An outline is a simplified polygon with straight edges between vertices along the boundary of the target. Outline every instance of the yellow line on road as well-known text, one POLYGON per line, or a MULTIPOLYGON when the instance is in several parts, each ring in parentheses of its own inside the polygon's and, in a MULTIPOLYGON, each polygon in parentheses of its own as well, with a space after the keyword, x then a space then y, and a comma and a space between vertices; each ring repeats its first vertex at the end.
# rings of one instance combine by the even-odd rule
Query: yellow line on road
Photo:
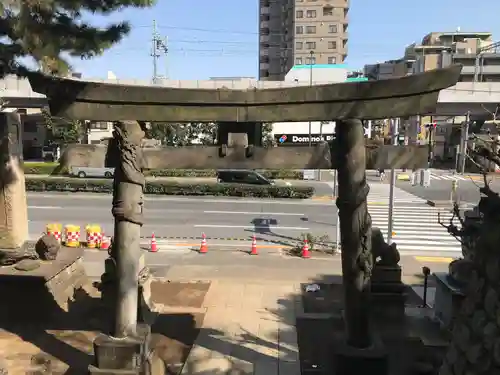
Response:
POLYGON ((418 261, 423 262, 445 263, 449 263, 453 261, 453 258, 447 257, 430 257, 418 256, 413 257, 418 261))

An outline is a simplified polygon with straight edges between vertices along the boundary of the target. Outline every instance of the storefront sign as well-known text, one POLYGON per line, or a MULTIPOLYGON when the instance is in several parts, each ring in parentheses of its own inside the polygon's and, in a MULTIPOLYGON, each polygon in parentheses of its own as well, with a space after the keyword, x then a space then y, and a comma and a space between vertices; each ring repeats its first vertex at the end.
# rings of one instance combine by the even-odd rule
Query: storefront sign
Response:
MULTIPOLYGON (((280 134, 275 135, 276 141, 278 145, 291 144, 309 144, 309 134, 280 134)), ((335 134, 325 134, 321 135, 315 134, 311 134, 311 143, 317 143, 323 141, 330 142, 335 139, 335 134)))

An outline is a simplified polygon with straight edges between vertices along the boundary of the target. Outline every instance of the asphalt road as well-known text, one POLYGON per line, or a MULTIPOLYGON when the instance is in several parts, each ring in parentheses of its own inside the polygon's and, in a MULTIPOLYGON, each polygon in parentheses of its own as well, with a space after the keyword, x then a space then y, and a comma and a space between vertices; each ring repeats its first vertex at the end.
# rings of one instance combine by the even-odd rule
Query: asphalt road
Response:
MULTIPOLYGON (((203 231, 209 238, 227 238, 250 239, 255 234, 263 240, 276 241, 294 241, 300 239, 302 233, 310 233, 314 235, 328 235, 333 240, 335 236, 336 208, 332 201, 307 201, 217 198, 213 197, 146 197, 144 210, 145 224, 142 229, 142 236, 149 237, 153 233, 158 237, 200 237, 203 231)), ((47 223, 54 222, 79 225, 83 228, 87 223, 99 223, 107 234, 112 234, 113 220, 111 213, 111 196, 94 194, 47 194, 29 193, 28 198, 28 212, 30 237, 36 238, 44 231, 47 223)))

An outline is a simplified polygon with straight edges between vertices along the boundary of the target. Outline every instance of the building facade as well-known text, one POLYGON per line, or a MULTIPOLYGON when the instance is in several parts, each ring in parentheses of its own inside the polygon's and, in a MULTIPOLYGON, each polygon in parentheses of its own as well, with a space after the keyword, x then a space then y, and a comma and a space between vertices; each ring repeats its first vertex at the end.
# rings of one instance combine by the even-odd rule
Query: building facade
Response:
POLYGON ((463 65, 460 82, 500 82, 500 43, 494 43, 492 34, 488 32, 456 32, 432 32, 424 36, 421 43, 413 43, 406 47, 402 58, 381 63, 365 65, 364 74, 372 79, 381 79, 394 78, 440 68, 445 68, 453 64, 459 64, 463 65))
POLYGON ((348 52, 348 14, 351 0, 260 0, 259 47, 259 80, 284 80, 285 75, 294 65, 341 64, 345 62, 348 52))

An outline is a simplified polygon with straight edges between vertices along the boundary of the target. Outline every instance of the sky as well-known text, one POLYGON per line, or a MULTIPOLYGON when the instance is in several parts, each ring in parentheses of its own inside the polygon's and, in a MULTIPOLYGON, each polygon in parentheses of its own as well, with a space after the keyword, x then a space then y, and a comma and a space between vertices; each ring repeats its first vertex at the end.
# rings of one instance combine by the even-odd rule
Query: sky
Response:
MULTIPOLYGON (((258 77, 258 0, 157 0, 157 4, 151 8, 139 10, 129 9, 105 17, 93 16, 91 21, 96 25, 127 20, 131 25, 131 32, 120 43, 108 50, 100 57, 85 61, 72 60, 73 70, 82 73, 84 77, 106 78, 108 71, 112 71, 118 78, 137 79, 151 79, 153 72, 153 60, 151 56, 153 21, 157 23, 159 35, 168 41, 169 53, 158 60, 158 74, 174 79, 185 80, 208 79, 212 77, 242 76, 258 77)), ((459 27, 461 31, 491 31, 495 40, 500 40, 500 25, 498 18, 500 7, 498 0, 422 0, 411 2, 396 0, 351 0, 349 18, 348 67, 353 70, 361 69, 364 65, 402 57, 406 45, 420 41, 425 34, 432 31, 454 31, 459 27)))

